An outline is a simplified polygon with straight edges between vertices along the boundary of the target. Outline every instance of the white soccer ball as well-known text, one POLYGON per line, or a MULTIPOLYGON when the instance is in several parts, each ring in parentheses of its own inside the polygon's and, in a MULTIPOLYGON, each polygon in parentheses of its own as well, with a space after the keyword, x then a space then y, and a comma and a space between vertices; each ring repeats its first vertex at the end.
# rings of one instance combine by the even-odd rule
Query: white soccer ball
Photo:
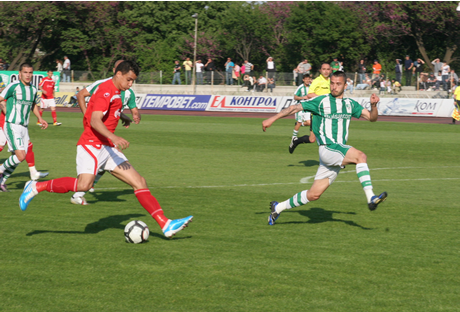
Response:
POLYGON ((128 243, 132 243, 137 244, 145 242, 148 239, 149 235, 149 229, 147 225, 143 222, 139 220, 135 220, 128 223, 125 228, 124 231, 125 238, 128 243))

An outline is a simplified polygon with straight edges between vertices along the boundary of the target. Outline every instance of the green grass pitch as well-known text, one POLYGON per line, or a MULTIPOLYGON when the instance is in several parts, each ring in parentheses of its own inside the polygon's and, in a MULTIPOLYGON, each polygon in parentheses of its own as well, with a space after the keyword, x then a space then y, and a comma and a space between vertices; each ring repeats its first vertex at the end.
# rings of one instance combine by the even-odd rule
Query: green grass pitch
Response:
MULTIPOLYGON (((180 116, 143 115, 141 124, 118 129, 116 133, 132 143, 125 153, 133 165, 144 176, 169 219, 194 215, 194 222, 172 239, 165 239, 156 223, 139 204, 131 188, 107 174, 97 185, 95 193, 86 195, 90 206, 76 206, 69 203, 71 194, 40 194, 31 203, 26 213, 19 210, 18 199, 28 177, 27 164, 21 164, 9 181, 10 193, 0 193, 0 311, 380 311, 460 311, 460 203, 458 193, 460 178, 459 128, 447 125, 352 121, 349 144, 367 153, 375 193, 387 191, 390 197, 376 211, 370 212, 353 166, 347 166, 319 201, 283 212, 275 226, 267 226, 270 200, 281 201, 310 186, 318 164, 317 145, 300 145, 293 155, 287 152, 294 123, 292 119, 279 120, 264 134, 261 129, 262 119, 180 116), (146 222, 152 231, 148 242, 140 245, 124 243, 123 228, 128 222, 137 219, 146 222)), ((34 147, 37 169, 50 172, 49 178, 75 175, 76 143, 81 133, 81 115, 77 113, 58 113, 62 126, 41 130, 31 121, 30 134, 34 147)), ((0 156, 1 163, 10 154, 3 150, 0 156)), ((51 122, 50 112, 44 115, 51 122)))

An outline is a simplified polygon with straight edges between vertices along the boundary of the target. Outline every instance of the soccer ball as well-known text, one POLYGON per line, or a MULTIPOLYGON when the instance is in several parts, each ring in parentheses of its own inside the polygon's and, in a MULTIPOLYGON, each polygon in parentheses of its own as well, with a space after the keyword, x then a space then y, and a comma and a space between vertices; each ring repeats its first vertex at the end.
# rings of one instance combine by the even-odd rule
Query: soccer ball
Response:
POLYGON ((124 231, 125 238, 128 243, 132 243, 137 244, 145 242, 148 239, 149 235, 149 228, 144 222, 137 220, 128 223, 125 228, 124 231))

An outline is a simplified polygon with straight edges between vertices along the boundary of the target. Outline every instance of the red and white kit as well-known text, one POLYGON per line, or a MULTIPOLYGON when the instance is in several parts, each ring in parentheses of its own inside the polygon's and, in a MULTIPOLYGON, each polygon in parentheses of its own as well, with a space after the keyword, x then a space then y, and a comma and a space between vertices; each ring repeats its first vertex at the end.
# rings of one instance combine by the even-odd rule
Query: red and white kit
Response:
POLYGON ((41 81, 39 85, 46 93, 42 92, 41 101, 41 108, 45 109, 49 107, 54 107, 56 106, 53 93, 55 87, 55 83, 53 79, 48 77, 44 77, 41 81))
POLYGON ((116 167, 127 160, 123 153, 119 151, 109 139, 103 136, 90 126, 91 118, 93 112, 100 111, 104 114, 102 121, 106 127, 110 132, 114 133, 119 121, 122 108, 122 104, 120 92, 114 85, 112 79, 100 84, 98 88, 92 96, 88 104, 86 112, 83 120, 84 130, 77 144, 77 174, 87 173, 95 175, 100 168, 111 171, 116 167))

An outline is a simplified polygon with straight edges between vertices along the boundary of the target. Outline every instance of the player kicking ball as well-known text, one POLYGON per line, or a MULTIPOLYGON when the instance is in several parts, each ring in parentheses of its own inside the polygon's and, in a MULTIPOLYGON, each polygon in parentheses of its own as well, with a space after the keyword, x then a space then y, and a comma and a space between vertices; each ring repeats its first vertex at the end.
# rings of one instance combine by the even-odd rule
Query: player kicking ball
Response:
POLYGON ((319 156, 320 164, 313 183, 310 189, 299 192, 291 198, 279 203, 275 201, 270 202, 271 213, 268 218, 268 225, 274 225, 280 214, 285 210, 304 205, 319 198, 334 181, 343 166, 356 163, 356 172, 367 198, 368 208, 373 212, 386 198, 388 193, 384 192, 379 195, 374 194, 367 162, 367 156, 362 152, 346 144, 348 137, 348 130, 351 117, 359 118, 361 117, 372 122, 377 121, 378 117, 377 105, 380 98, 374 94, 370 97, 371 112, 364 108, 357 102, 348 98, 344 99, 343 94, 346 87, 346 76, 344 72, 338 71, 332 74, 330 83, 331 93, 326 95, 319 96, 309 101, 303 101, 299 104, 286 108, 276 115, 263 121, 263 132, 277 120, 300 111, 307 111, 313 114, 313 131, 319 146, 319 156))
POLYGON ((83 119, 84 130, 77 144, 77 170, 78 178, 66 177, 43 182, 30 181, 26 183, 24 190, 19 200, 20 209, 25 211, 33 198, 42 191, 58 193, 66 193, 70 191, 88 191, 93 185, 98 169, 109 170, 113 176, 128 184, 134 189, 134 193, 140 203, 158 223, 166 237, 170 237, 186 227, 192 221, 193 215, 182 219, 172 220, 166 218, 161 207, 155 197, 151 194, 144 177, 137 172, 121 151, 129 147, 129 142, 114 134, 119 120, 122 107, 121 92, 129 89, 139 74, 139 68, 134 62, 124 61, 117 66, 114 77, 101 84, 90 99, 83 119))

